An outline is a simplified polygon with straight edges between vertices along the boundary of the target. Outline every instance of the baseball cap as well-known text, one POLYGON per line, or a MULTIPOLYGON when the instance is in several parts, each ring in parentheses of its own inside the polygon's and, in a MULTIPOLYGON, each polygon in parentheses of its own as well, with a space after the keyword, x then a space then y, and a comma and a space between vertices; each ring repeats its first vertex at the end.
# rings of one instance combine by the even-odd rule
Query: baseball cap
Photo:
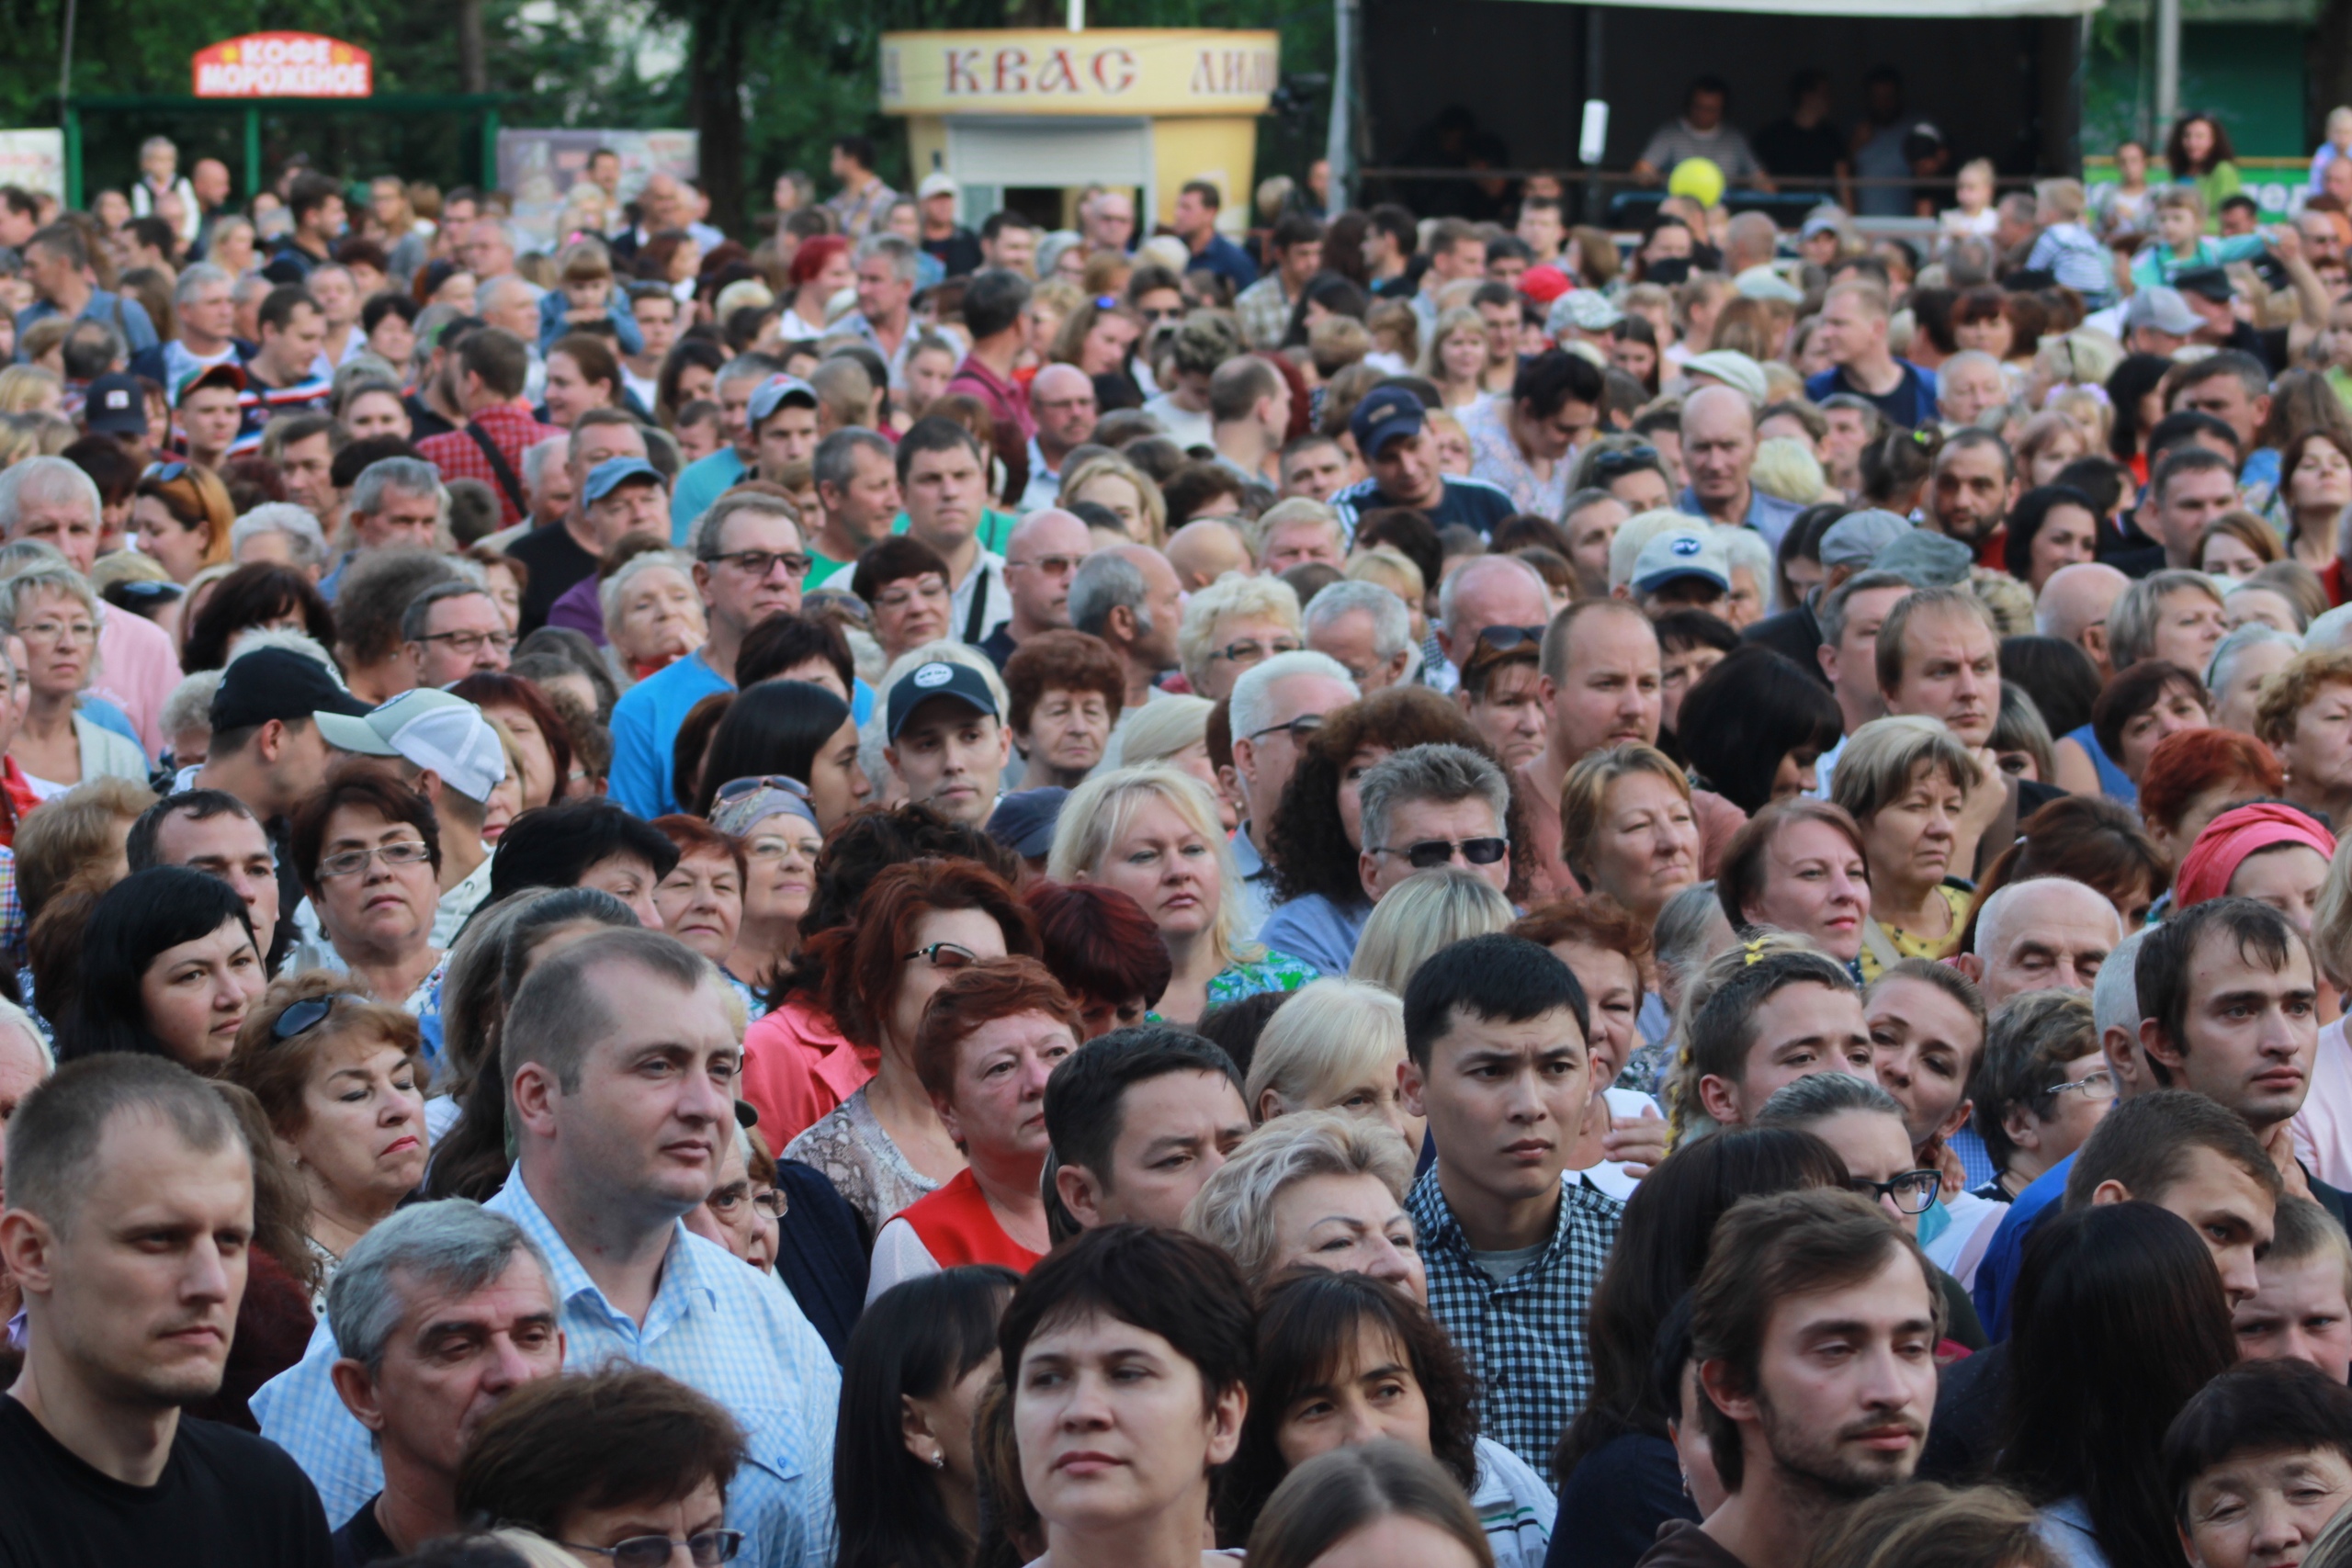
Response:
POLYGON ((1691 356, 1684 362, 1685 372, 1704 375, 1738 391, 1753 404, 1761 406, 1769 393, 1769 384, 1762 367, 1750 356, 1737 350, 1713 350, 1691 356))
POLYGON ((2201 265, 2181 269, 2173 276, 2171 287, 2184 294, 2195 294, 2216 303, 2227 304, 2235 297, 2235 290, 2224 269, 2218 265, 2201 265))
POLYGON ((1546 264, 1528 267, 1521 275, 1518 283, 1519 291, 1535 303, 1547 306, 1572 288, 1572 283, 1559 267, 1546 264))
POLYGON ((1885 546, 1871 562, 1873 570, 1894 572, 1918 588, 1954 586, 1966 581, 1974 558, 1967 547, 1958 541, 1925 528, 1915 528, 1885 546))
POLYGON ((357 716, 322 712, 317 720, 322 738, 338 750, 369 756, 398 757, 436 774, 460 795, 484 803, 505 774, 504 750, 492 726, 475 705, 441 689, 415 687, 357 716))
POLYGON ((886 738, 893 743, 916 708, 934 697, 952 697, 961 701, 978 712, 994 717, 999 714, 996 699, 985 677, 969 665, 951 660, 934 660, 922 664, 901 678, 890 690, 887 705, 886 738))
POLYGON ((369 705, 351 694, 322 664, 310 656, 288 649, 264 648, 232 660, 225 669, 211 703, 209 717, 213 732, 223 733, 249 728, 274 720, 281 722, 326 715, 358 716, 368 713, 369 705))
POLYGON ((1024 859, 1042 859, 1049 852, 1059 813, 1070 792, 1061 786, 1042 786, 1003 795, 988 821, 987 831, 991 838, 1024 859))
POLYGON ((1351 417, 1351 430, 1360 453, 1368 460, 1376 457, 1392 440, 1418 434, 1423 427, 1426 412, 1419 398, 1408 387, 1393 385, 1378 386, 1359 401, 1351 417))
POLYGON ((143 397, 138 379, 127 374, 112 373, 95 378, 88 385, 84 411, 84 425, 88 431, 113 434, 144 434, 149 424, 143 397))
POLYGON ((642 481, 666 486, 666 481, 658 469, 642 458, 624 456, 606 458, 590 469, 582 485, 582 505, 592 504, 604 499, 624 484, 642 481))
POLYGON ((2202 327, 2203 321, 2173 287, 2154 286, 2136 290, 2125 310, 2126 331, 2145 327, 2174 336, 2188 336, 2202 327))
POLYGON ((926 199, 943 194, 954 196, 961 193, 958 183, 950 175, 943 172, 935 171, 924 176, 918 187, 918 199, 926 199))
POLYGON ((1598 290, 1579 289, 1565 296, 1555 305, 1552 324, 1555 330, 1562 320, 1579 330, 1589 333, 1605 332, 1623 320, 1623 312, 1598 290))
POLYGON ((1736 291, 1743 298, 1795 304, 1804 301, 1804 292, 1786 280, 1769 264, 1760 264, 1744 270, 1733 279, 1736 291))
POLYGON ((1729 592, 1729 565, 1726 549, 1708 533, 1697 528, 1674 527, 1662 532, 1645 544, 1636 560, 1631 586, 1638 592, 1649 593, 1678 579, 1695 577, 1707 580, 1724 592, 1729 592))
POLYGON ((1847 214, 1834 204, 1816 209, 1804 219, 1800 230, 1800 240, 1809 239, 1822 232, 1841 231, 1847 220, 1847 214))
POLYGON ((817 394, 809 383, 797 378, 779 376, 771 378, 755 389, 750 400, 747 411, 748 427, 754 429, 789 399, 804 399, 807 406, 814 411, 820 405, 817 394))
POLYGON ((1826 570, 1839 567, 1865 567, 1874 562, 1885 547, 1915 529, 1907 519, 1884 510, 1871 509, 1847 514, 1824 532, 1819 542, 1820 563, 1826 570))
POLYGON ((174 407, 178 407, 194 390, 209 386, 225 386, 242 393, 248 385, 247 378, 240 366, 232 362, 225 362, 192 371, 181 378, 174 393, 174 407))

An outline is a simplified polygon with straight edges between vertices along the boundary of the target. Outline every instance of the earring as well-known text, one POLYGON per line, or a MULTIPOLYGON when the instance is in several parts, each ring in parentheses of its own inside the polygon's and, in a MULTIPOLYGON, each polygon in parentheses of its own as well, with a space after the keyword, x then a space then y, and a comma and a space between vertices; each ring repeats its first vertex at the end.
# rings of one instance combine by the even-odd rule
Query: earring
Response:
POLYGON ((934 1470, 944 1470, 945 1461, 944 1452, 934 1452, 928 1461, 934 1470))

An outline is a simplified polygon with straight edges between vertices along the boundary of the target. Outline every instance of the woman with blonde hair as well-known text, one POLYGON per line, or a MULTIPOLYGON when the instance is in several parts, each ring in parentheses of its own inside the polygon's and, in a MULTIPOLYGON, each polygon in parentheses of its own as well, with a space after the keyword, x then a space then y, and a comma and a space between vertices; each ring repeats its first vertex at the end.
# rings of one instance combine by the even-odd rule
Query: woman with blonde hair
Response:
POLYGON ((1189 1026, 1209 1007, 1267 991, 1295 991, 1317 976, 1313 966, 1246 940, 1242 928, 1241 882, 1210 790, 1192 775, 1164 765, 1115 771, 1089 780, 1069 797, 1060 812, 1046 872, 1057 882, 1096 882, 1126 893, 1150 916, 1170 953, 1173 971, 1158 1012, 1164 1021, 1189 1026))
POLYGON ((1474 307, 1464 306, 1443 313, 1431 332, 1419 360, 1419 372, 1438 387, 1445 409, 1467 406, 1486 398, 1483 378, 1487 363, 1487 331, 1485 320, 1474 307))
POLYGON ((1397 1069, 1406 1058, 1402 1002, 1392 990, 1359 981, 1326 978, 1313 982, 1276 1010, 1260 1035, 1245 1085, 1245 1098, 1253 1119, 1261 1123, 1309 1111, 1331 1111, 1380 1122, 1394 1128, 1417 1157, 1422 1139, 1424 1119, 1408 1113, 1402 1105, 1397 1069))
POLYGON ((38 365, 19 364, 0 370, 0 414, 58 413, 62 406, 63 379, 57 372, 38 365))
POLYGON ((1186 605, 1177 639, 1180 662, 1193 691, 1213 702, 1229 697, 1234 685, 1247 670, 1268 659, 1304 647, 1301 610, 1296 592, 1281 579, 1231 574, 1193 593, 1186 605))
POLYGON ((1166 542, 1167 505, 1157 483, 1122 455, 1107 453, 1082 461, 1063 476, 1059 502, 1066 506, 1077 502, 1094 502, 1112 510, 1134 541, 1159 548, 1166 542))
POLYGON ((1656 747, 1629 741, 1586 756, 1569 771, 1561 796, 1561 858, 1588 893, 1602 894, 1644 921, 1652 921, 1669 897, 1700 880, 1701 829, 1693 809, 1690 787, 1682 770, 1656 747))
POLYGON ((1350 980, 1369 983, 1400 998, 1413 972, 1431 954, 1455 942, 1508 929, 1514 916, 1509 900, 1478 873, 1460 866, 1447 865, 1414 874, 1390 890, 1374 907, 1360 938, 1349 971, 1350 980))
POLYGON ((1270 1121, 1245 1137, 1186 1206, 1184 1230, 1214 1244, 1232 1258, 1252 1287, 1262 1287, 1295 1266, 1363 1273, 1425 1303, 1426 1277, 1414 1246, 1412 1221, 1400 1206, 1413 1179, 1413 1155, 1368 1118, 1314 1110, 1270 1121), (1353 1242, 1338 1259, 1311 1246, 1309 1235, 1328 1227, 1353 1242), (1309 1181, 1321 1187, 1311 1205, 1285 1201, 1309 1181))
POLYGON ((137 548, 158 562, 175 582, 185 585, 202 569, 225 564, 231 559, 231 531, 236 519, 235 507, 223 482, 208 468, 175 460, 163 465, 139 480, 133 494, 130 518, 137 548))
POLYGON ((1224 791, 1208 753, 1207 728, 1216 705, 1203 696, 1170 694, 1134 711, 1118 729, 1116 745, 1106 751, 1103 762, 1112 769, 1163 764, 1195 777, 1211 790, 1216 800, 1219 818, 1228 833, 1239 825, 1237 804, 1224 791))

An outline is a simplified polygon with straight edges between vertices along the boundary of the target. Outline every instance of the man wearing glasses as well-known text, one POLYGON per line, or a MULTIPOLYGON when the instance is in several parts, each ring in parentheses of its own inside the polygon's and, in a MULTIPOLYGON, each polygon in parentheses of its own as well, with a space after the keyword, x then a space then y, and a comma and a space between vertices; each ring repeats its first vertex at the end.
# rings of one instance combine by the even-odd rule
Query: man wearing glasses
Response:
POLYGON ((1359 873, 1366 896, 1374 903, 1418 872, 1448 865, 1464 868, 1503 892, 1510 882, 1510 860, 1506 823, 1510 786, 1501 769, 1477 752, 1456 745, 1427 744, 1396 752, 1367 771, 1360 785, 1362 836, 1359 873))
POLYGON ((1043 632, 1070 627, 1069 599, 1076 572, 1091 551, 1087 525, 1071 513, 1050 506, 1024 516, 1008 536, 1002 571, 1012 607, 1009 617, 978 644, 1001 672, 1020 645, 1043 632))
POLYGON ((778 612, 797 612, 809 560, 795 515, 786 502, 766 494, 738 491, 723 496, 702 515, 694 531, 694 579, 705 607, 709 637, 702 647, 632 687, 616 706, 610 722, 615 750, 609 780, 610 794, 634 815, 648 818, 679 809, 673 791, 671 760, 675 735, 687 712, 705 696, 734 689, 735 663, 744 637, 758 622, 778 612))
POLYGON ((514 639, 497 604, 485 589, 469 581, 435 583, 412 601, 402 617, 402 634, 418 687, 445 688, 477 672, 499 672, 507 670, 514 639))
POLYGON ((1028 395, 1031 413, 1036 427, 1028 446, 1029 478, 1019 502, 1020 511, 1027 513, 1055 504, 1058 498, 1061 471, 1069 452, 1091 440, 1099 416, 1098 400, 1092 379, 1074 365, 1054 364, 1040 367, 1031 383, 1028 395))
POLYGON ((1304 650, 1271 658, 1243 672, 1231 689, 1229 709, 1233 766, 1245 817, 1230 841, 1237 866, 1245 881, 1245 931, 1255 932, 1272 911, 1272 869, 1263 853, 1274 809, 1301 757, 1305 744, 1329 714, 1358 700, 1360 693, 1343 667, 1325 654, 1304 650))

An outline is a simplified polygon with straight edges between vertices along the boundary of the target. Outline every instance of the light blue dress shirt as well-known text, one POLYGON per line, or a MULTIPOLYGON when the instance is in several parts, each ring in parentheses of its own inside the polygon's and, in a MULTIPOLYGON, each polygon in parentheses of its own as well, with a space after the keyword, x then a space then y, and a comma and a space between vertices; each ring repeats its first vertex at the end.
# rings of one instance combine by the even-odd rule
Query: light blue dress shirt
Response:
POLYGON ((1327 977, 1346 978, 1357 943, 1374 906, 1365 899, 1343 907, 1321 894, 1308 893, 1276 906, 1258 931, 1258 941, 1263 945, 1304 961, 1327 977))
MULTIPOLYGON (((616 1360, 650 1367, 702 1392, 728 1409, 747 1434, 751 1457, 729 1487, 728 1524, 748 1534, 739 1561, 766 1568, 831 1568, 838 1542, 831 1491, 831 1448, 840 1394, 840 1374, 825 1346, 782 1282, 676 1224, 659 1287, 642 1326, 610 1304, 515 1173, 483 1207, 512 1218, 548 1258, 570 1371, 593 1370, 616 1360)), ((251 1400, 264 1435, 286 1450, 315 1484, 329 1518, 340 1525, 383 1486, 382 1466, 368 1431, 345 1409, 331 1382, 331 1367, 340 1355, 327 1323, 322 1322, 300 1362, 265 1385, 251 1400)))

